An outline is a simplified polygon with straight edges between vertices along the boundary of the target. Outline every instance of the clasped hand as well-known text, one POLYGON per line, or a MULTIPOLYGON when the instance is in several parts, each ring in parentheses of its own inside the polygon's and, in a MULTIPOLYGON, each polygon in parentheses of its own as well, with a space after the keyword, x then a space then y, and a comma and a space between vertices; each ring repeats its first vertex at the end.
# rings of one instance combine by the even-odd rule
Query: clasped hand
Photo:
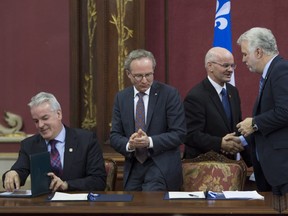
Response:
POLYGON ((240 138, 237 136, 235 136, 235 132, 233 133, 228 134, 222 138, 221 149, 222 152, 228 154, 233 154, 233 155, 244 150, 244 147, 242 146, 240 138))
POLYGON ((131 135, 129 141, 129 147, 127 147, 131 150, 134 150, 136 148, 142 148, 149 147, 149 142, 150 142, 148 137, 146 133, 141 129, 139 129, 139 130, 131 135))

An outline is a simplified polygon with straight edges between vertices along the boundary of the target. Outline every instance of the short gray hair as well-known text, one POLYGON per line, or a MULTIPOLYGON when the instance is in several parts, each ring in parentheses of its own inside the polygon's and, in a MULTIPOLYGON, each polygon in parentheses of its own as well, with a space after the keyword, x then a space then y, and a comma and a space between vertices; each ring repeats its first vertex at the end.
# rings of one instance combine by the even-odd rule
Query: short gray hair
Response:
POLYGON ((32 97, 30 103, 28 103, 28 106, 31 108, 35 106, 38 106, 46 102, 49 103, 53 111, 61 110, 61 107, 55 96, 53 94, 45 92, 41 92, 36 95, 32 97))
POLYGON ((130 52, 126 58, 124 64, 124 68, 125 72, 126 70, 130 71, 130 66, 132 61, 136 59, 147 58, 148 58, 152 61, 153 67, 154 70, 156 66, 156 61, 153 54, 150 52, 146 50, 142 49, 138 49, 130 52))
POLYGON ((250 52, 255 50, 257 48, 261 48, 265 54, 269 55, 273 55, 278 54, 278 50, 276 40, 270 29, 259 27, 254 27, 242 34, 237 41, 237 45, 238 43, 240 45, 243 41, 247 41, 248 42, 249 50, 250 52))

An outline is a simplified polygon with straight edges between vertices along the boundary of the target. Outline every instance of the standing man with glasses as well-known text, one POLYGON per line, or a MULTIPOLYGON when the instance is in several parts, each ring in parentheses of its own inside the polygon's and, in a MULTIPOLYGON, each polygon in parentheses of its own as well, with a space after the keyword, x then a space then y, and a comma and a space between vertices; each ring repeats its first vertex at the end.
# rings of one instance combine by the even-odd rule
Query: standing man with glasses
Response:
POLYGON ((145 50, 139 49, 131 52, 126 58, 124 68, 133 86, 131 86, 117 93, 115 97, 112 120, 112 127, 110 135, 110 141, 113 148, 118 152, 125 156, 124 174, 123 181, 125 191, 161 191, 180 190, 182 183, 182 172, 181 159, 179 147, 183 142, 186 134, 186 129, 184 109, 178 91, 172 87, 154 80, 154 73, 156 62, 152 53, 145 50))
POLYGON ((275 37, 269 29, 259 27, 255 27, 247 31, 240 36, 237 42, 240 46, 243 57, 242 60, 251 72, 259 74, 261 78, 259 78, 259 92, 253 110, 252 117, 248 117, 237 125, 239 132, 245 136, 251 136, 252 159, 256 183, 259 191, 272 191, 276 195, 285 195, 288 191, 288 100, 288 61, 282 58, 279 54, 275 37))
POLYGON ((205 57, 205 66, 207 73, 207 77, 189 91, 184 101, 187 126, 187 137, 185 143, 185 149, 184 158, 194 158, 211 150, 223 154, 231 159, 237 159, 235 154, 240 152, 242 157, 248 166, 251 166, 250 155, 247 143, 243 136, 239 136, 235 133, 237 130, 236 125, 242 118, 240 99, 238 91, 233 85, 229 84, 232 74, 236 68, 236 64, 234 62, 234 58, 231 52, 224 48, 218 47, 212 47, 207 53, 205 57))

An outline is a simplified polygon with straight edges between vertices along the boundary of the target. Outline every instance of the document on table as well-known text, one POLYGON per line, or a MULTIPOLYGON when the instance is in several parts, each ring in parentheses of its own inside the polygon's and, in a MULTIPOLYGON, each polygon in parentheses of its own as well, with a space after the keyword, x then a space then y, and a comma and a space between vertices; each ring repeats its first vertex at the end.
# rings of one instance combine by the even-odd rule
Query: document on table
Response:
POLYGON ((169 199, 196 199, 194 198, 199 199, 205 199, 206 197, 205 198, 205 193, 202 191, 195 191, 193 192, 168 192, 169 199))
POLYGON ((60 192, 55 192, 54 196, 49 200, 52 201, 80 201, 84 200, 82 201, 88 200, 87 195, 89 194, 87 193, 78 193, 72 194, 60 192))
POLYGON ((226 199, 257 199, 264 200, 264 196, 260 195, 257 191, 253 190, 255 191, 223 191, 223 193, 226 199))
POLYGON ((4 192, 0 193, 0 197, 3 197, 1 196, 6 197, 27 197, 32 196, 32 194, 31 190, 16 190, 12 192, 4 192))

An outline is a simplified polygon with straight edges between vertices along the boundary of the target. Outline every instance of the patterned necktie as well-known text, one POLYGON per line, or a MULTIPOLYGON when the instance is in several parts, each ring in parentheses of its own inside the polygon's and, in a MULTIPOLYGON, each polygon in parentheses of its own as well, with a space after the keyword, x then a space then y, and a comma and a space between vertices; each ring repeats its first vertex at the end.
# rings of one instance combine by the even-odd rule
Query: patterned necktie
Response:
MULTIPOLYGON (((136 106, 135 126, 135 130, 136 132, 140 129, 142 129, 144 132, 145 124, 145 109, 144 105, 143 96, 146 94, 144 93, 140 92, 137 94, 139 99, 138 100, 136 106)), ((144 163, 148 157, 148 153, 147 148, 136 148, 135 153, 136 158, 140 163, 144 163)))
POLYGON ((261 76, 261 78, 259 84, 259 96, 261 94, 264 82, 265 79, 261 76))
POLYGON ((51 147, 50 156, 50 161, 52 169, 52 172, 59 177, 63 176, 62 175, 62 169, 60 155, 56 147, 56 143, 59 141, 52 139, 54 140, 50 140, 49 143, 51 147))
POLYGON ((225 88, 222 88, 221 94, 222 96, 222 103, 227 117, 230 123, 231 123, 231 111, 229 102, 227 92, 225 88))

